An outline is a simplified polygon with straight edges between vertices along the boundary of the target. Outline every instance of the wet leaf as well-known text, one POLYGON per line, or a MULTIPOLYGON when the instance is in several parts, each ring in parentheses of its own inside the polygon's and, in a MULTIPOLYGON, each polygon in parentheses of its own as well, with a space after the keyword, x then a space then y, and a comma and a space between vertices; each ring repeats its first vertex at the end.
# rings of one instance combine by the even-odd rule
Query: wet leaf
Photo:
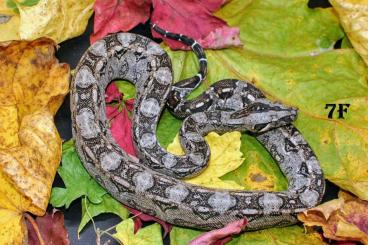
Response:
POLYGON ((94 7, 95 14, 94 19, 94 31, 90 39, 92 43, 102 38, 108 34, 117 32, 122 31, 128 31, 130 30, 140 23, 146 22, 149 18, 150 12, 151 1, 149 0, 96 0, 94 7))
POLYGON ((55 44, 50 39, 40 39, 31 42, 17 41, 0 44, 0 122, 0 206, 1 214, 0 223, 0 240, 2 244, 22 243, 25 239, 25 224, 22 216, 22 212, 30 212, 36 215, 44 215, 50 195, 51 187, 61 155, 61 141, 54 123, 53 116, 61 104, 68 90, 69 82, 69 67, 65 64, 59 64, 54 55, 55 44))
POLYGON ((94 217, 99 215, 103 213, 112 213, 117 215, 123 220, 129 217, 129 212, 123 205, 108 194, 105 194, 102 198, 102 202, 98 204, 94 204, 89 201, 89 199, 85 197, 81 199, 82 205, 82 218, 78 228, 78 234, 82 231, 86 224, 94 217))
MULTIPOLYGON (((233 0, 217 13, 232 25, 240 26, 243 42, 249 44, 240 49, 229 49, 218 51, 206 51, 209 65, 209 73, 205 82, 190 96, 194 97, 206 89, 211 83, 226 78, 235 78, 251 81, 267 95, 270 99, 279 101, 287 105, 299 108, 299 115, 295 124, 309 143, 319 159, 327 179, 339 186, 352 192, 361 198, 368 200, 368 187, 367 183, 368 167, 367 161, 368 155, 367 101, 368 87, 366 80, 368 76, 368 71, 364 63, 353 49, 332 50, 326 50, 318 44, 323 40, 330 40, 326 46, 331 46, 342 34, 338 21, 334 16, 331 9, 310 9, 306 7, 308 1, 277 1, 255 1, 247 7, 243 7, 243 1, 233 0), (351 104, 344 120, 338 118, 338 112, 329 120, 325 104, 340 104, 351 104), (295 31, 297 26, 289 25, 291 9, 298 12, 298 25, 300 29, 307 27, 302 31, 295 31), (258 47, 251 42, 253 37, 244 34, 251 33, 268 33, 267 37, 258 35, 258 47), (259 22, 250 25, 249 18, 254 18, 252 10, 257 13, 259 22), (276 22, 267 28, 266 21, 270 22, 270 18, 276 22), (283 35, 285 39, 280 38, 277 34, 283 35)), ((190 52, 172 51, 166 48, 173 61, 175 81, 188 77, 195 73, 198 69, 195 55, 190 52)), ((285 180, 275 180, 281 178, 281 173, 275 170, 264 172, 258 170, 275 164, 270 159, 262 163, 254 163, 253 169, 249 166, 244 167, 253 171, 244 171, 240 176, 233 177, 225 176, 224 179, 234 180, 241 184, 241 180, 255 170, 256 178, 261 175, 260 179, 270 179, 273 174, 277 173, 276 178, 265 186, 279 190, 285 187, 285 180)), ((180 126, 180 122, 174 120, 172 116, 164 113, 160 123, 172 126, 166 133, 164 127, 158 127, 159 140, 173 138, 180 126)), ((263 159, 269 159, 268 154, 257 147, 254 151, 244 152, 244 158, 263 159)), ((246 137, 242 143, 256 144, 246 137)))
POLYGON ((307 210, 297 216, 303 222, 305 226, 320 226, 323 230, 323 235, 327 238, 340 241, 358 241, 364 244, 368 243, 368 201, 363 201, 347 193, 341 191, 339 194, 339 198, 322 204, 314 208, 307 210))
MULTIPOLYGON (((62 212, 55 210, 51 211, 53 212, 47 213, 41 217, 36 217, 35 222, 40 234, 45 244, 69 245, 68 234, 64 224, 64 216, 62 212)), ((28 245, 36 245, 40 244, 40 243, 33 226, 32 226, 27 219, 28 237, 28 245)))
POLYGON ((15 39, 23 39, 30 40, 42 37, 48 37, 59 43, 63 41, 80 35, 84 32, 88 22, 89 17, 92 16, 94 0, 77 1, 69 0, 31 0, 19 1, 14 5, 14 0, 8 1, 11 8, 6 9, 0 5, 0 14, 11 15, 12 17, 10 21, 4 24, 0 24, 0 31, 10 31, 8 32, 3 32, 7 34, 0 37, 0 41, 5 41, 15 39), (13 9, 13 12, 9 13, 9 9, 13 9))
MULTIPOLYGON (((240 189, 244 188, 235 182, 223 182, 219 178, 227 173, 236 169, 241 165, 244 160, 240 151, 240 147, 241 143, 240 138, 241 134, 236 131, 232 132, 226 133, 220 136, 216 133, 212 132, 207 135, 205 139, 209 146, 211 151, 211 154, 208 166, 201 174, 193 178, 184 181, 189 183, 209 187, 217 188, 240 189)), ((179 138, 180 137, 176 136, 173 142, 166 149, 173 154, 180 155, 184 154, 180 144, 179 138)))
POLYGON ((65 188, 57 187, 52 188, 52 195, 49 203, 55 207, 60 207, 65 206, 67 209, 71 203, 78 198, 83 196, 87 197, 90 202, 94 204, 99 204, 103 202, 103 196, 107 193, 89 174, 84 167, 81 162, 72 141, 63 144, 62 165, 58 168, 58 173, 63 180, 65 188))
POLYGON ((330 0, 331 3, 338 14, 342 25, 349 38, 350 41, 354 48, 361 56, 368 66, 368 38, 367 34, 368 30, 368 10, 367 12, 368 5, 368 1, 344 0, 330 0))
POLYGON ((132 219, 126 219, 117 225, 116 229, 117 233, 114 234, 114 237, 120 240, 122 244, 127 245, 140 245, 163 244, 161 233, 161 229, 160 225, 156 223, 145 227, 141 229, 134 235, 134 223, 132 219))

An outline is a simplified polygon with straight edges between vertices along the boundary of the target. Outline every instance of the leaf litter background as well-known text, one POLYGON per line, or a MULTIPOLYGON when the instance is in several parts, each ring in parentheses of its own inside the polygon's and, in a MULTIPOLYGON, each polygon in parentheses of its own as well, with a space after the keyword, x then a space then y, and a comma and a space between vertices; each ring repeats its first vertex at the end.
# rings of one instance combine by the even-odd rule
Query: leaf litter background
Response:
MULTIPOLYGON (((296 125, 303 133, 321 160, 327 178, 342 187, 365 199, 367 184, 364 179, 367 174, 367 163, 363 162, 366 158, 367 138, 367 129, 363 126, 367 120, 365 104, 367 91, 366 82, 367 72, 361 60, 353 50, 332 50, 334 42, 344 36, 336 18, 329 10, 316 9, 312 10, 307 8, 306 1, 295 1, 293 5, 288 1, 264 1, 260 3, 255 1, 232 1, 216 14, 227 21, 230 26, 239 26, 243 48, 235 48, 218 51, 206 51, 211 68, 206 82, 193 96, 204 90, 209 84, 222 78, 233 77, 250 80, 267 93, 269 97, 300 108, 299 118, 296 125), (345 121, 335 120, 326 120, 325 103, 352 103, 345 121), (295 17, 286 18, 286 14, 295 13, 295 17), (358 168, 362 170, 357 173, 353 170, 358 168), (361 152, 355 151, 362 148, 361 152)), ((241 136, 241 150, 245 159, 244 165, 221 178, 226 181, 233 181, 247 188, 281 190, 286 188, 286 183, 273 160, 254 139, 246 135, 241 136)), ((281 242, 307 240, 311 243, 321 243, 320 239, 313 235, 305 235, 299 226, 248 233, 235 238, 231 243, 241 243, 248 241, 264 243, 275 237, 281 242)), ((194 55, 181 52, 173 52, 167 49, 173 58, 176 80, 194 74, 197 69, 194 55)), ((166 146, 173 140, 181 123, 166 112, 160 123, 159 130, 160 141, 166 146), (174 125, 169 131, 167 125, 174 125)), ((172 241, 189 241, 200 233, 197 231, 174 227, 170 237, 172 241)), ((101 196, 97 198, 97 202, 105 202, 106 196, 101 190, 101 196)), ((104 212, 99 207, 95 213, 104 212)), ((120 212, 121 218, 125 217, 124 212, 120 212)), ((88 197, 81 200, 90 201, 88 197)))

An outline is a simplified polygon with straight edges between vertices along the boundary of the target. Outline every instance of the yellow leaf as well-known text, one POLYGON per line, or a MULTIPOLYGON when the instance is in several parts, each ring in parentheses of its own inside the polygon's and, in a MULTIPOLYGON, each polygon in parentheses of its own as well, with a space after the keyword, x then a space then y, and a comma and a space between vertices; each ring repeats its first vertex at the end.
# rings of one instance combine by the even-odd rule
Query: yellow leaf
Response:
POLYGON ((0 44, 0 161, 0 244, 20 244, 26 242, 25 227, 22 212, 29 212, 40 216, 45 213, 50 196, 52 183, 61 158, 61 141, 54 123, 53 117, 68 91, 70 71, 68 66, 64 64, 59 64, 54 55, 55 43, 49 39, 43 38, 31 42, 23 41, 17 41, 0 44))
POLYGON ((25 244, 26 240, 27 230, 26 226, 24 222, 22 214, 18 212, 11 211, 6 209, 1 209, 0 207, 0 244, 25 244))
POLYGON ((124 245, 150 245, 152 244, 159 245, 163 243, 161 233, 161 226, 157 223, 147 226, 138 230, 139 231, 134 235, 134 223, 132 219, 125 219, 117 225, 116 229, 117 233, 113 235, 116 238, 124 245))
POLYGON ((368 66, 368 0, 330 0, 331 3, 335 9, 339 16, 340 21, 352 44, 354 48, 361 56, 368 66))
MULTIPOLYGON (((212 132, 205 137, 206 142, 208 143, 211 151, 211 154, 208 166, 201 174, 193 178, 186 180, 186 182, 203 186, 216 188, 237 189, 245 189, 234 181, 224 181, 219 178, 229 172, 234 170, 240 166, 244 160, 242 157, 242 153, 240 149, 241 142, 240 138, 241 136, 240 132, 235 131, 226 133, 220 136, 216 133, 212 132)), ((181 147, 178 136, 176 136, 174 140, 167 148, 168 151, 174 154, 180 155, 184 153, 181 147)))
POLYGON ((368 242, 368 232, 367 228, 368 212, 368 202, 355 197, 346 192, 340 191, 339 198, 322 204, 314 208, 308 210, 298 215, 298 219, 304 222, 304 226, 321 226, 325 237, 331 239, 342 241, 358 241, 367 244, 368 242))
POLYGON ((13 15, 15 14, 11 12, 9 15, 4 13, 1 8, 1 5, 0 8, 0 33, 1 33, 0 37, 0 41, 17 40, 21 37, 19 37, 19 31, 18 33, 20 19, 18 15, 13 15))
POLYGON ((45 36, 51 38, 57 43, 59 43, 67 39, 81 35, 84 31, 87 25, 89 19, 93 12, 94 0, 85 0, 81 1, 67 0, 40 0, 38 4, 31 7, 19 6, 20 18, 19 34, 21 38, 29 40, 45 36))

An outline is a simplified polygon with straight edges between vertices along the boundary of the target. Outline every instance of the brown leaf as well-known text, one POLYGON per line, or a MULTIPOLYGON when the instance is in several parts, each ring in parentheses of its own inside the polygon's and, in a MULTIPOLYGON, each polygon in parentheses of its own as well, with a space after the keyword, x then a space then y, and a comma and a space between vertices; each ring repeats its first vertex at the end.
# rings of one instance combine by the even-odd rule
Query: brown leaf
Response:
POLYGON ((47 213, 41 217, 36 217, 35 222, 36 228, 27 220, 28 237, 28 241, 29 245, 36 245, 40 244, 39 239, 36 233, 35 229, 37 229, 45 244, 60 245, 69 245, 68 233, 64 225, 64 216, 62 212, 55 210, 51 211, 53 212, 47 213))
POLYGON ((315 208, 310 209, 298 215, 299 220, 303 221, 305 226, 321 226, 325 237, 331 239, 341 241, 358 241, 368 245, 368 202, 355 197, 345 192, 341 191, 339 194, 339 198, 320 205, 315 208))

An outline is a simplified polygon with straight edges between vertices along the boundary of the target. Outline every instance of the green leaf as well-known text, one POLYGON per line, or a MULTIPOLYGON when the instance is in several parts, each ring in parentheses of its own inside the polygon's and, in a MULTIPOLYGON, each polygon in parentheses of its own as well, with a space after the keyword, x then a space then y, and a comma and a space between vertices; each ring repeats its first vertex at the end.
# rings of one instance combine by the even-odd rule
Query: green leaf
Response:
POLYGON ((248 232, 244 233, 238 237, 235 238, 230 242, 226 244, 231 245, 239 245, 243 244, 266 245, 270 244, 271 245, 294 244, 306 244, 310 245, 325 244, 322 240, 320 235, 317 233, 306 234, 304 228, 297 226, 289 226, 291 227, 279 228, 274 228, 258 231, 252 232, 248 232))
POLYGON ((276 56, 294 56, 307 55, 312 53, 316 54, 333 48, 334 43, 344 35, 343 31, 340 26, 338 18, 333 12, 331 8, 324 9, 320 8, 312 9, 308 8, 308 0, 280 0, 276 1, 272 0, 249 0, 245 1, 235 0, 224 6, 216 15, 225 20, 231 26, 240 26, 240 37, 246 49, 254 52, 276 56))
POLYGON ((7 0, 6 2, 6 6, 14 11, 15 13, 19 13, 19 10, 17 4, 14 0, 7 0))
POLYGON ((117 233, 114 234, 114 237, 120 240, 122 244, 127 245, 149 245, 154 244, 156 245, 163 244, 161 230, 161 226, 157 223, 150 225, 138 230, 138 232, 134 235, 134 223, 132 219, 126 219, 117 225, 116 229, 117 233))
MULTIPOLYGON (((251 232, 245 232, 240 235, 235 237, 227 244, 230 245, 254 244, 265 245, 270 244, 274 245, 289 244, 298 244, 298 243, 311 245, 324 244, 324 243, 321 239, 320 235, 314 233, 306 234, 303 228, 295 225, 295 226, 286 227, 282 228, 274 228, 251 232)), ((186 228, 177 227, 173 227, 170 236, 171 245, 185 245, 203 233, 202 231, 186 228)))
POLYGON ((92 203, 86 198, 85 197, 81 199, 82 205, 82 218, 80 224, 78 228, 78 234, 79 234, 88 222, 94 217, 99 215, 103 213, 112 213, 117 215, 123 220, 129 217, 129 212, 121 203, 114 199, 111 195, 107 194, 105 194, 101 203, 97 204, 92 203))
POLYGON ((342 38, 341 47, 342 48, 353 48, 353 47, 350 41, 346 35, 342 38))
MULTIPOLYGON (((307 9, 307 1, 298 0, 290 1, 249 1, 233 0, 216 14, 226 20, 230 25, 239 26, 242 39, 245 44, 243 48, 232 48, 224 50, 206 50, 209 67, 209 73, 206 80, 191 96, 196 96, 206 89, 212 83, 225 78, 235 78, 251 81, 271 99, 299 108, 299 115, 295 124, 312 147, 320 161, 326 178, 344 189, 348 190, 363 199, 368 199, 368 130, 368 86, 367 82, 368 70, 364 63, 357 53, 351 49, 325 50, 321 45, 322 40, 328 40, 331 45, 343 35, 338 22, 331 9, 307 9), (345 119, 337 119, 337 111, 332 120, 327 117, 329 111, 325 109, 325 104, 351 104, 348 113, 344 113, 345 119)), ((266 184, 275 190, 280 190, 286 188, 286 183, 273 160, 249 137, 244 137, 244 157, 248 160, 237 170, 226 175, 224 179, 233 180, 253 188, 253 183, 249 179, 251 172, 256 169, 255 179, 263 179, 274 176, 272 184, 266 184)), ((175 73, 175 81, 188 77, 196 73, 198 66, 195 56, 192 52, 172 51, 165 47, 171 57, 175 73)), ((164 115, 160 123, 164 123, 167 128, 165 133, 165 139, 159 138, 163 142, 169 138, 173 139, 180 125, 172 117, 164 115)))
POLYGON ((127 81, 116 81, 115 83, 118 88, 119 92, 123 94, 124 96, 124 100, 129 100, 127 99, 135 98, 136 90, 135 91, 135 86, 131 83, 127 81))
POLYGON ((63 143, 62 164, 58 169, 58 173, 63 180, 66 188, 54 187, 52 190, 50 202, 54 207, 61 207, 65 205, 66 209, 75 200, 82 196, 86 196, 91 203, 96 204, 101 203, 106 192, 89 174, 83 166, 79 158, 75 148, 72 141, 67 142, 63 143))
POLYGON ((33 6, 37 4, 38 4, 39 0, 25 0, 19 3, 19 4, 23 6, 29 6, 27 7, 32 6, 33 6))

